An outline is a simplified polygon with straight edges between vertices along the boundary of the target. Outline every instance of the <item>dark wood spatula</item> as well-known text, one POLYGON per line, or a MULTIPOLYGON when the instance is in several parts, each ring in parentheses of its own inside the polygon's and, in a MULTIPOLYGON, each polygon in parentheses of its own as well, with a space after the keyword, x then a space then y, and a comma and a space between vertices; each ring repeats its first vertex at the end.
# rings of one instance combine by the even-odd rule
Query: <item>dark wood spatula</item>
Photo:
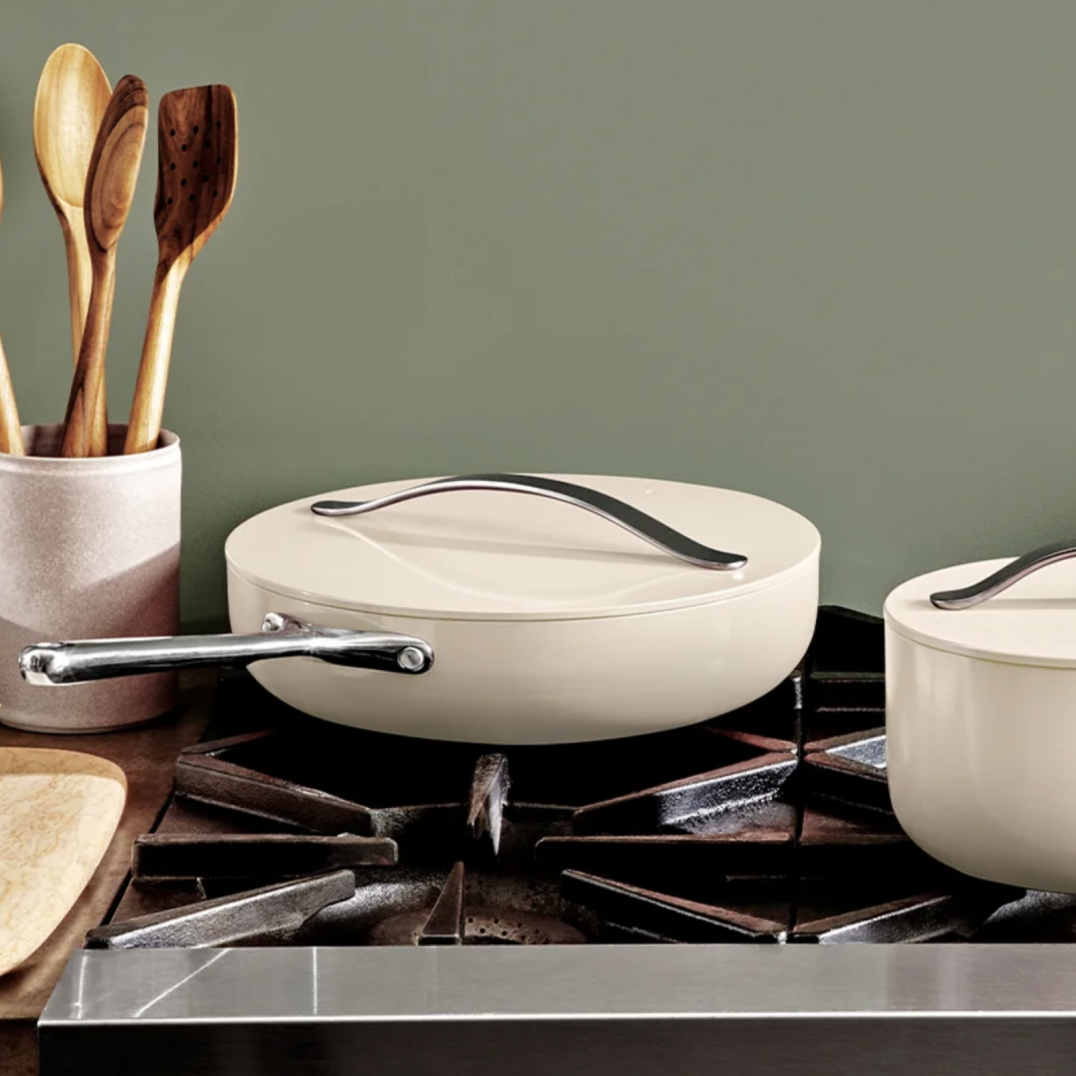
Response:
POLYGON ((156 447, 159 436, 180 290, 190 264, 225 216, 234 194, 238 154, 235 94, 225 85, 215 85, 171 91, 160 100, 158 130, 158 181, 155 214, 159 251, 146 332, 124 453, 148 451, 156 447))

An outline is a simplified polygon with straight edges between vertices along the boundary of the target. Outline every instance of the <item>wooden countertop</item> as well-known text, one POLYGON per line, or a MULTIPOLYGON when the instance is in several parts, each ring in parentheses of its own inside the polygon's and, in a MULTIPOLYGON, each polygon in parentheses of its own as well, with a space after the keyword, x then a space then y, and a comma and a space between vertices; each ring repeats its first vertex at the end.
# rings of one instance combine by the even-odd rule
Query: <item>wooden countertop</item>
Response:
POLYGON ((129 872, 133 839, 152 829, 171 793, 174 761, 181 750, 199 739, 209 719, 216 673, 193 673, 181 678, 181 703, 173 713, 153 724, 129 731, 79 736, 62 736, 28 733, 0 726, 0 745, 45 747, 81 751, 110 759, 124 770, 129 786, 124 812, 115 835, 99 867, 73 908, 45 943, 18 968, 0 978, 0 1075, 5 1076, 34 1076, 38 1073, 36 1035, 37 1021, 71 953, 82 945, 86 930, 103 922, 117 899, 129 872))

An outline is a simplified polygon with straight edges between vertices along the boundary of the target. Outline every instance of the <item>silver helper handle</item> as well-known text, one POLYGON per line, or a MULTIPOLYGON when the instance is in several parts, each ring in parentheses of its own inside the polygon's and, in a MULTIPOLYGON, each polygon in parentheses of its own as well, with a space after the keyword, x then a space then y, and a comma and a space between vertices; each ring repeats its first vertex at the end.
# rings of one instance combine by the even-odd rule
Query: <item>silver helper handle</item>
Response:
POLYGON ((722 570, 736 570, 746 566, 747 558, 739 554, 720 551, 697 542, 642 511, 614 497, 577 484, 535 476, 498 473, 489 473, 450 477, 408 488, 368 501, 346 501, 326 500, 315 502, 310 509, 316 514, 324 516, 345 516, 362 514, 415 498, 443 492, 484 490, 538 495, 586 509, 616 524, 654 546, 682 560, 702 568, 722 570))
POLYGON ((1043 568, 1076 556, 1076 541, 1071 539, 1043 546, 1015 559, 979 582, 963 588, 936 592, 930 596, 931 603, 939 609, 956 610, 972 607, 1000 593, 1025 577, 1043 568))
POLYGON ((155 673, 207 666, 245 667, 253 662, 286 657, 308 656, 339 665, 410 674, 423 674, 433 665, 433 648, 421 639, 394 633, 325 628, 271 612, 264 618, 261 635, 213 635, 42 643, 25 648, 18 658, 22 677, 31 684, 41 686, 64 685, 122 676, 155 673))

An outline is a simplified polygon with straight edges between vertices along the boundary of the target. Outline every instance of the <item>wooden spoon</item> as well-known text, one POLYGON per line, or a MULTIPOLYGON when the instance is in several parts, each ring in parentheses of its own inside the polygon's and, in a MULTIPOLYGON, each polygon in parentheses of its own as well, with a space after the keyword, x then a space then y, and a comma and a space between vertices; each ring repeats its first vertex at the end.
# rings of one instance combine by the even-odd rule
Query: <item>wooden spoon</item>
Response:
POLYGON ((88 171, 84 208, 85 225, 92 268, 92 285, 86 323, 68 405, 61 452, 66 458, 105 454, 91 442, 90 433, 101 387, 114 288, 116 247, 131 207, 148 123, 148 93, 141 79, 127 74, 119 83, 111 98, 96 139, 88 171))
POLYGON ((158 121, 158 180, 155 213, 159 250, 146 332, 124 452, 130 453, 155 449, 160 431, 177 307, 182 283, 191 263, 226 214, 234 192, 238 153, 235 93, 225 85, 214 85, 172 91, 161 98, 158 121))
MULTIPOLYGON (((89 166, 95 142, 112 92, 108 80, 96 58, 80 44, 64 44, 51 53, 39 79, 34 108, 33 132, 36 161, 45 189, 59 219, 65 243, 69 282, 73 360, 77 366, 92 284, 92 272, 84 215, 84 200, 89 166)), ((102 382, 91 432, 95 456, 107 452, 107 420, 105 387, 102 382)))
MULTIPOLYGON (((0 343, 0 452, 15 455, 24 455, 24 450, 21 429, 12 385, 2 345, 0 343)), ((2 213, 3 193, 2 172, 0 172, 0 213, 2 213)))

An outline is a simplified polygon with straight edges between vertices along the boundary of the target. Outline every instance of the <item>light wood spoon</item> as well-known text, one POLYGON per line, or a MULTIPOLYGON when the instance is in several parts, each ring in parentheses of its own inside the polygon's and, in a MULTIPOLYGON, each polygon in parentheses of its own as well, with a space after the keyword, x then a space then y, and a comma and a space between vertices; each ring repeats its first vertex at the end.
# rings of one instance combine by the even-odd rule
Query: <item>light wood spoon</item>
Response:
POLYGON ((233 197, 238 157, 236 102, 233 91, 225 85, 213 85, 172 91, 161 98, 158 119, 158 177, 155 216, 160 256, 155 273, 148 320, 124 452, 129 453, 148 451, 158 446, 177 307, 182 284, 191 263, 225 216, 233 197))
MULTIPOLYGON (((35 156, 44 187, 59 219, 65 244, 69 282, 73 360, 77 366, 92 286, 92 271, 84 217, 84 199, 88 171, 95 141, 112 92, 107 77, 93 54, 79 44, 65 44, 51 52, 39 80, 34 108, 33 129, 35 156)), ((107 451, 107 419, 105 386, 102 382, 90 436, 97 456, 107 451)))
MULTIPOLYGON (((20 424, 11 380, 2 344, 0 344, 0 453, 15 455, 24 455, 24 449, 20 424)), ((2 171, 0 174, 0 213, 2 213, 3 197, 2 171)))
POLYGON ((91 442, 90 433, 101 387, 114 290, 116 247, 131 207, 148 123, 148 93, 141 79, 127 74, 119 83, 111 98, 96 139, 88 171, 84 207, 85 226, 92 267, 92 287, 85 328, 67 410, 61 453, 65 458, 105 454, 91 442))

